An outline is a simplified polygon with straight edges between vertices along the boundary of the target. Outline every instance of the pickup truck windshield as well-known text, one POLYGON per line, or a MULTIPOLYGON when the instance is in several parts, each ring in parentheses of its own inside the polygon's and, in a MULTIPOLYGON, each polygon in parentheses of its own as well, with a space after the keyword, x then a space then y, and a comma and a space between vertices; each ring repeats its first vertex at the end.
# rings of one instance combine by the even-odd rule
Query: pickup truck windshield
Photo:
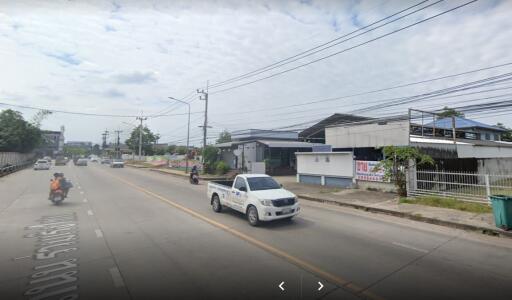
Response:
POLYGON ((270 177, 255 177, 251 178, 247 178, 248 183, 251 191, 265 190, 276 189, 280 189, 281 187, 275 180, 270 177))

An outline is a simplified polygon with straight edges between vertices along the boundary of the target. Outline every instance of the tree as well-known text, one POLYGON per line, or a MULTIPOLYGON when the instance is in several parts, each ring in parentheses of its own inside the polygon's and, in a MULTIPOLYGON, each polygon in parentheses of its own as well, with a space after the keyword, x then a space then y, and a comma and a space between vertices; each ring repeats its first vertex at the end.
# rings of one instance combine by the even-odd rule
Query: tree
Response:
POLYGON ((231 142, 231 134, 226 130, 224 130, 224 131, 220 133, 218 139, 216 141, 217 144, 222 143, 231 142))
POLYGON ((218 158, 218 148, 210 145, 206 146, 203 150, 203 154, 204 168, 203 168, 206 173, 210 173, 214 172, 218 158))
POLYGON ((79 156, 86 156, 90 155, 90 151, 81 147, 77 147, 65 145, 63 151, 66 156, 70 156, 72 157, 79 156))
POLYGON ((169 145, 167 149, 167 152, 171 154, 174 154, 176 151, 177 146, 175 145, 169 145))
POLYGON ((31 121, 32 125, 33 125, 38 128, 42 127, 41 126, 42 121, 48 116, 52 114, 52 111, 43 109, 41 110, 39 110, 33 117, 31 121))
POLYGON ((416 166, 429 165, 433 165, 434 161, 429 155, 423 154, 416 148, 408 146, 404 147, 388 146, 383 148, 383 153, 386 159, 382 160, 375 168, 377 172, 378 169, 384 169, 385 174, 384 177, 393 181, 396 186, 400 196, 407 196, 407 189, 406 174, 411 166, 410 164, 411 160, 416 166))
MULTIPOLYGON (((152 133, 150 129, 145 125, 142 129, 142 150, 145 155, 153 155, 153 145, 156 141, 156 135, 152 133)), ((139 144, 140 130, 141 126, 140 125, 135 128, 132 131, 129 138, 125 142, 130 149, 136 153, 138 153, 139 149, 139 144)))
POLYGON ((36 147, 42 142, 42 133, 40 129, 29 122, 25 121, 21 113, 10 109, 0 112, 0 152, 20 152, 24 153, 32 151, 36 147))
POLYGON ((501 134, 501 140, 503 141, 512 142, 512 129, 507 127, 503 124, 499 122, 495 125, 498 127, 507 130, 507 131, 501 134))
POLYGON ((441 118, 445 118, 454 116, 457 117, 463 117, 465 116, 463 112, 457 111, 455 109, 445 106, 442 111, 443 112, 438 113, 438 117, 441 118))
POLYGON ((187 153, 187 149, 186 146, 177 146, 175 151, 176 151, 177 154, 182 155, 183 155, 187 153))
POLYGON ((101 155, 101 151, 100 146, 99 144, 94 144, 92 150, 92 154, 97 155, 101 155))

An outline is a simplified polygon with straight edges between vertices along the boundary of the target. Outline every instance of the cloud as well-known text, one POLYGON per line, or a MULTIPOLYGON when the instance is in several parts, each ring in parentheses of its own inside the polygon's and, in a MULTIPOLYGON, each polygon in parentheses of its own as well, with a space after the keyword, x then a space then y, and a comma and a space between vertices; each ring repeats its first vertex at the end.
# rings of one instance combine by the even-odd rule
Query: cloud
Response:
POLYGON ((104 27, 105 31, 110 32, 115 32, 117 31, 113 26, 109 25, 105 25, 104 27))
POLYGON ((46 56, 56 59, 69 65, 71 65, 76 66, 81 64, 81 60, 77 58, 74 54, 68 53, 45 53, 46 56))
POLYGON ((127 96, 122 92, 116 89, 108 89, 102 94, 105 96, 111 98, 123 98, 127 96))
POLYGON ((156 80, 155 72, 149 72, 134 71, 134 72, 114 75, 113 78, 117 83, 126 84, 144 84, 149 83, 156 82, 157 78, 156 80))

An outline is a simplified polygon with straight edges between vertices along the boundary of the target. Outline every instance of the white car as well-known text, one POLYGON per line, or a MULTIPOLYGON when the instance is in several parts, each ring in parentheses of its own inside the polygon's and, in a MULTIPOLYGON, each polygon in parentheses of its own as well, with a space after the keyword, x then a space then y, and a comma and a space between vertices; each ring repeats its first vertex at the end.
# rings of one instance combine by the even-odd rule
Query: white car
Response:
POLYGON ((124 161, 121 159, 113 159, 110 164, 110 167, 115 168, 124 168, 124 161))
POLYGON ((264 174, 243 174, 236 177, 234 181, 215 181, 208 183, 207 195, 214 212, 221 212, 223 207, 229 207, 247 215, 247 219, 252 226, 257 226, 260 221, 269 221, 281 219, 286 219, 290 220, 299 213, 300 207, 296 195, 286 190, 271 177, 264 174))
POLYGON ((38 159, 34 165, 34 170, 49 170, 50 168, 50 162, 49 164, 48 160, 40 159, 39 161, 38 159))

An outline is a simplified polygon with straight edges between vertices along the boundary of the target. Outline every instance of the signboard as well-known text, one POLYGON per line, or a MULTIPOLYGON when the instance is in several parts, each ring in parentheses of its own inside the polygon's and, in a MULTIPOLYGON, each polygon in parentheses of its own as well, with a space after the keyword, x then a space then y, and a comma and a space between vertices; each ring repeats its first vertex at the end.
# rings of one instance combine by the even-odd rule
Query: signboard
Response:
POLYGON ((382 169, 374 170, 377 165, 380 162, 376 161, 356 161, 356 179, 359 180, 365 181, 384 182, 389 182, 389 180, 385 180, 384 177, 384 170, 382 169))

